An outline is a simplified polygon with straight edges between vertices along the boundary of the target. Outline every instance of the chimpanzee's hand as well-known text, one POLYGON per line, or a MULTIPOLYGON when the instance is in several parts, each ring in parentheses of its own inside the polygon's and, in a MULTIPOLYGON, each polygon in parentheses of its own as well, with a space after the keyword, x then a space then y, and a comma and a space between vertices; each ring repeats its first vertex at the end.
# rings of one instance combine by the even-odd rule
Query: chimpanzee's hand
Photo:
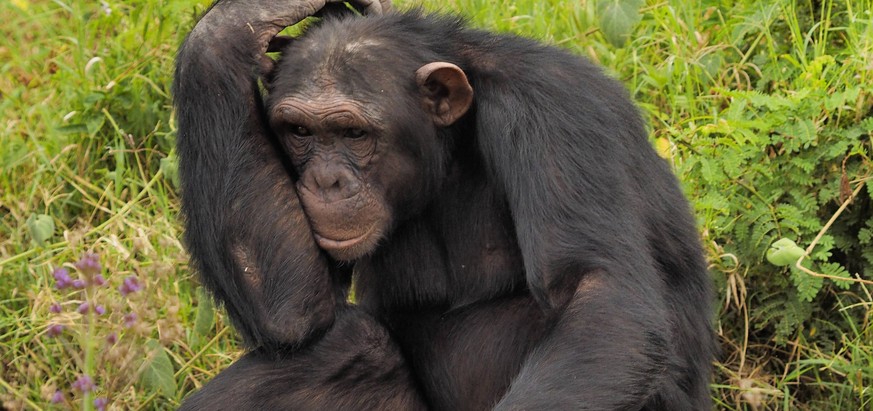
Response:
MULTIPOLYGON (((223 40, 238 41, 242 38, 253 38, 260 53, 266 52, 271 39, 285 28, 316 14, 329 4, 341 4, 345 0, 263 0, 257 1, 219 0, 203 17, 192 32, 191 37, 206 35, 215 40, 223 40)), ((391 8, 390 0, 351 0, 351 5, 363 13, 379 15, 391 8)))

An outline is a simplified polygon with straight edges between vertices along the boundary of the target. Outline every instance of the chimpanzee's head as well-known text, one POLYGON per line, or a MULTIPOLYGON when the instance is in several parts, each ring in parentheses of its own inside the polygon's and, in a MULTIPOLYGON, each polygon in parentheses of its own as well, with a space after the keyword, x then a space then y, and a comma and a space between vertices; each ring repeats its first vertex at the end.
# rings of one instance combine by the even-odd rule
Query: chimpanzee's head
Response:
POLYGON ((468 110, 473 100, 473 91, 464 73, 457 65, 420 55, 415 45, 395 33, 377 17, 347 20, 338 25, 326 20, 286 47, 271 79, 268 102, 268 114, 272 128, 298 175, 298 192, 319 246, 338 260, 354 260, 372 251, 399 221, 414 217, 431 201, 445 174, 449 143, 437 131, 456 123, 468 110))

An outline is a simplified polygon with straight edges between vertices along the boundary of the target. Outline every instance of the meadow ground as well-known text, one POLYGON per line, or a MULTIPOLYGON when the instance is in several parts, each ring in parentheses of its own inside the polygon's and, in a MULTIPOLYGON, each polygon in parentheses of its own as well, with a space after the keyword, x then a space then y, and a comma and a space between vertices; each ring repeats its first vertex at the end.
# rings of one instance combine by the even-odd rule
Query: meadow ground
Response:
MULTIPOLYGON (((873 271, 873 204, 870 191, 873 76, 873 2, 869 0, 732 0, 576 0, 452 0, 424 2, 425 8, 460 13, 478 27, 533 37, 595 60, 626 85, 649 121, 652 143, 677 172, 694 207, 719 298, 714 316, 721 347, 711 393, 718 409, 739 410, 777 409, 823 410, 870 409, 873 396, 873 330, 870 323, 873 271)), ((170 409, 241 354, 236 336, 196 282, 182 244, 174 151, 175 132, 170 87, 175 50, 208 1, 133 0, 129 1, 12 0, 0 2, 0 302, 0 400, 5 409, 170 409)))

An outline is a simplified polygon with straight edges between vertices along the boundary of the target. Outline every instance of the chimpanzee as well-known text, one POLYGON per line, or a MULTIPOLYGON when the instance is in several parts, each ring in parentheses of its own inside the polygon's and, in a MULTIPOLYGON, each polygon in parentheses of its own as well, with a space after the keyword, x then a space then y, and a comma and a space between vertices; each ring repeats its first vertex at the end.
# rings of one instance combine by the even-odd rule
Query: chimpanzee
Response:
POLYGON ((280 30, 322 10, 325 0, 269 1, 219 1, 205 14, 180 49, 174 87, 187 243, 194 265, 252 349, 185 402, 184 409, 575 410, 701 410, 711 408, 707 385, 715 345, 710 323, 710 285, 693 219, 674 176, 650 146, 641 117, 622 86, 584 59, 531 40, 467 28, 461 19, 419 11, 393 12, 387 2, 363 1, 366 16, 330 12, 283 48, 276 64, 265 55, 280 30))

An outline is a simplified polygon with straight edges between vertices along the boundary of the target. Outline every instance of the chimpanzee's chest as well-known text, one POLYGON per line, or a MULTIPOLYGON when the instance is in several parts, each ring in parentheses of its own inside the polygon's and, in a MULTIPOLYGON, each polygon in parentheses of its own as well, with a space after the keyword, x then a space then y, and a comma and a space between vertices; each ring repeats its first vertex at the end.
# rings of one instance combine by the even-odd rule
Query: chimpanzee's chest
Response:
POLYGON ((444 204, 431 210, 423 217, 400 226, 368 257, 357 261, 355 266, 356 280, 361 297, 369 300, 370 305, 380 309, 399 310, 442 308, 454 308, 518 293, 526 288, 524 264, 508 209, 491 204, 500 202, 491 195, 487 201, 470 197, 470 211, 448 212, 456 208, 457 204, 444 204))
POLYGON ((427 402, 436 410, 474 410, 489 409, 502 397, 530 351, 542 337, 546 329, 544 313, 529 294, 525 281, 522 259, 512 241, 491 236, 468 238, 465 242, 447 243, 422 230, 402 243, 404 248, 396 255, 415 256, 415 259, 393 259, 384 254, 358 267, 358 300, 361 306, 374 314, 388 327, 416 376, 427 402))
POLYGON ((448 311, 435 309, 422 311, 389 313, 384 320, 401 348, 419 383, 427 402, 436 410, 482 410, 492 408, 505 393, 530 351, 543 336, 548 326, 542 310, 528 294, 479 302, 448 311))
POLYGON ((366 310, 374 314, 388 327, 414 372, 428 403, 436 410, 471 410, 488 409, 501 398, 532 347, 540 340, 546 328, 544 314, 527 290, 522 259, 512 233, 507 233, 491 214, 465 224, 453 224, 455 230, 447 232, 430 229, 427 225, 411 225, 395 232, 389 243, 370 258, 359 261, 355 267, 358 303, 366 310))

